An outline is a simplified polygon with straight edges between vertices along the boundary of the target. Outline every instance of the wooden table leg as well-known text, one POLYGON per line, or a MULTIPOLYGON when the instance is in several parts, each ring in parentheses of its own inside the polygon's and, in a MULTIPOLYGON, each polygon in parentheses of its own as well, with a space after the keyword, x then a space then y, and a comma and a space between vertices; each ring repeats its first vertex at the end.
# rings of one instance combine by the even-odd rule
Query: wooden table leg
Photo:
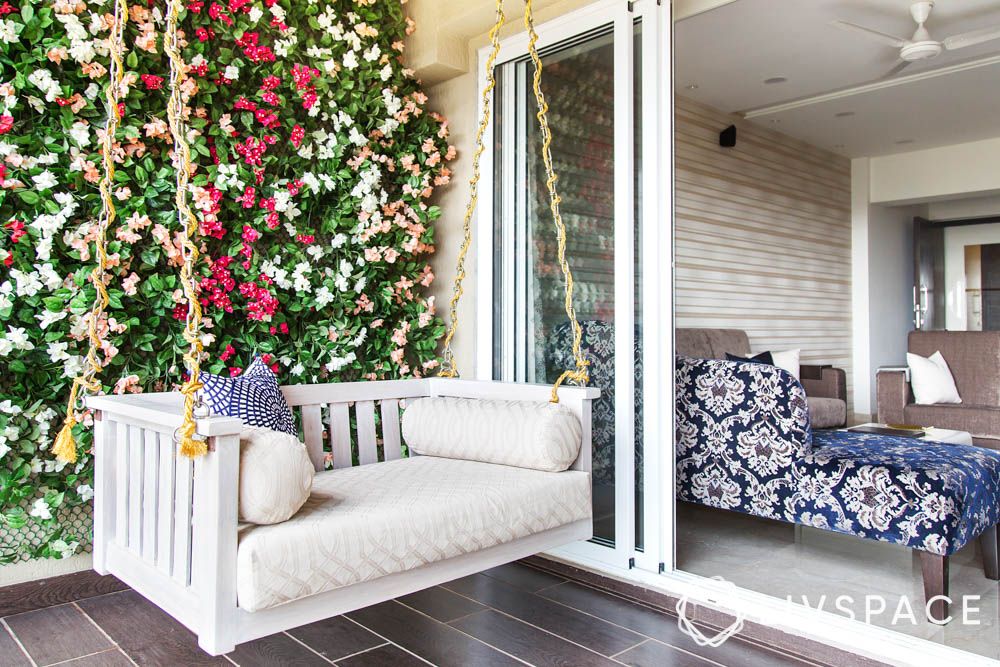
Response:
POLYGON ((925 609, 928 602, 932 600, 928 611, 931 622, 940 623, 945 623, 949 613, 949 557, 918 550, 920 559, 923 579, 925 609))
POLYGON ((1000 580, 1000 549, 998 549, 998 533, 997 526, 994 525, 982 533, 979 538, 982 549, 985 576, 989 579, 994 580, 1000 580))

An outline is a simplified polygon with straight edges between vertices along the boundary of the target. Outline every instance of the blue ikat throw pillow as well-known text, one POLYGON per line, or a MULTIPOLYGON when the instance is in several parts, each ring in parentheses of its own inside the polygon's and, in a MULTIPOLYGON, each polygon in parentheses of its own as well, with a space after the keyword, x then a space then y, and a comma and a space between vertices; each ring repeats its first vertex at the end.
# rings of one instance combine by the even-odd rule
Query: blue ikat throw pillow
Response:
POLYGON ((203 387, 204 396, 215 414, 241 418, 245 425, 265 428, 290 434, 297 435, 293 413, 281 393, 277 377, 260 357, 256 357, 242 375, 235 377, 223 377, 202 372, 199 377, 203 387))

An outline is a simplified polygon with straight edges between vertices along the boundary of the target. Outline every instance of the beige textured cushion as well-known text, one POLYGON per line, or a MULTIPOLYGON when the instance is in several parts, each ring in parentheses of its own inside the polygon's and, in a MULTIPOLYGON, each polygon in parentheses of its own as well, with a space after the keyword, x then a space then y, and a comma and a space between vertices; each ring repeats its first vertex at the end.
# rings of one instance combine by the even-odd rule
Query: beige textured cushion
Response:
POLYGON ((246 527, 240 532, 237 560, 237 596, 240 609, 254 611, 484 549, 592 517, 589 474, 578 470, 554 473, 462 460, 422 456, 317 473, 310 498, 291 520, 275 525, 246 527))
POLYGON ((310 495, 314 476, 314 469, 304 445, 293 435, 258 427, 245 427, 241 434, 239 496, 239 517, 241 521, 263 525, 279 523, 288 520, 300 509, 310 495))
POLYGON ((500 464, 553 472, 565 471, 576 459, 581 447, 582 431, 578 417, 568 408, 559 404, 525 401, 490 400, 444 397, 420 398, 407 406, 402 417, 402 434, 407 445, 419 454, 500 464))

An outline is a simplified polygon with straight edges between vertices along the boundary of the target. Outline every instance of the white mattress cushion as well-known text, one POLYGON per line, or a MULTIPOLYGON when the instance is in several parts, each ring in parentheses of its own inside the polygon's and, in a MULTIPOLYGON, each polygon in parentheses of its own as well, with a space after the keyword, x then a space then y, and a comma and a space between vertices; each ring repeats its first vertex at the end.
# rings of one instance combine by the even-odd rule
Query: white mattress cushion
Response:
POLYGON ((407 446, 420 454, 486 462, 553 472, 567 470, 576 459, 581 447, 582 431, 579 419, 567 406, 547 402, 473 399, 446 397, 430 397, 411 401, 403 413, 401 431, 407 446))
POLYGON ((483 549, 592 517, 589 474, 578 470, 554 473, 461 460, 422 456, 316 474, 311 497, 291 520, 270 526, 245 526, 241 529, 237 561, 238 605, 249 612, 483 549))

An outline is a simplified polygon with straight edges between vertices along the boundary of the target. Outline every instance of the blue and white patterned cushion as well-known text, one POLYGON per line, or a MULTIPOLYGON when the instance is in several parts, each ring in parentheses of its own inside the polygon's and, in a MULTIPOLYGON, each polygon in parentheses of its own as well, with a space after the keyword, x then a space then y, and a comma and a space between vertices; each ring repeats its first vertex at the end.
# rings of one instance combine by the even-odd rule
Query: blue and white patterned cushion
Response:
POLYGON ((950 555, 1000 520, 1000 452, 976 447, 894 437, 838 431, 809 432, 808 412, 801 384, 781 369, 756 364, 678 357, 676 367, 677 497, 682 500, 894 543, 940 555, 950 555))
POLYGON ((215 414, 241 418, 245 425, 266 428, 294 435, 297 434, 293 414, 283 396, 276 376, 260 357, 256 357, 243 374, 237 377, 223 377, 202 372, 198 377, 203 386, 204 396, 215 414))

